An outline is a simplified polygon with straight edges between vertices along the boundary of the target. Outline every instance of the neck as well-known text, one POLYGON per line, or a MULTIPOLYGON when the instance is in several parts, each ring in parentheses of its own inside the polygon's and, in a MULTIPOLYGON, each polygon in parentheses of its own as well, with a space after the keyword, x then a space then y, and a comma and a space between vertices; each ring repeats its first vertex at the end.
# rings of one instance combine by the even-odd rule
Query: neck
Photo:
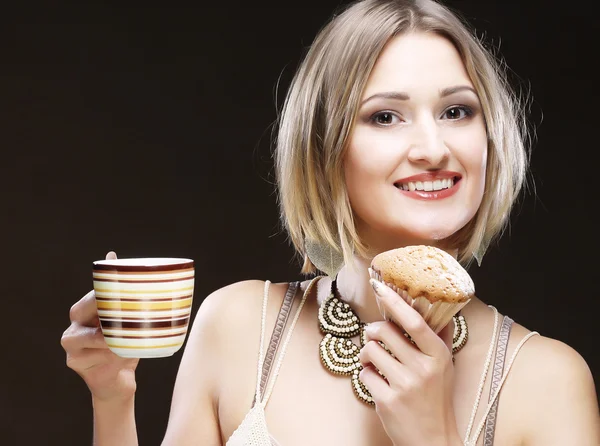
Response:
MULTIPOLYGON (((365 258, 354 256, 352 263, 345 264, 338 274, 336 283, 339 296, 342 300, 350 305, 362 322, 367 323, 384 320, 377 305, 375 294, 372 287, 369 282, 370 278, 368 270, 371 263, 372 258, 365 258)), ((318 288, 318 300, 319 304, 323 302, 330 293, 331 287, 331 280, 328 276, 319 281, 318 288)), ((457 252, 449 251, 449 253, 456 257, 457 252)))
MULTIPOLYGON (((336 283, 339 296, 342 300, 350 305, 362 322, 368 323, 383 320, 377 305, 374 292, 369 282, 370 277, 368 271, 370 265, 371 259, 366 259, 355 257, 353 263, 345 265, 338 273, 336 283)), ((318 297, 319 305, 330 294, 331 286, 331 280, 328 276, 319 281, 318 288, 318 297)))

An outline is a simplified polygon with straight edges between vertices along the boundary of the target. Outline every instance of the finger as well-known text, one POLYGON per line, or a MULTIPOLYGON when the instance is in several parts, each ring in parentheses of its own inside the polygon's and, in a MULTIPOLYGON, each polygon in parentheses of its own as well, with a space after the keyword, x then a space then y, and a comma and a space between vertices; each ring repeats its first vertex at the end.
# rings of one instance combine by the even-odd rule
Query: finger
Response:
POLYGON ((115 353, 110 350, 89 350, 88 349, 73 355, 69 354, 67 357, 67 366, 72 369, 78 372, 84 372, 98 366, 104 365, 113 362, 117 356, 115 353))
POLYGON ((70 310, 70 320, 84 326, 96 327, 99 326, 99 321, 94 291, 92 290, 72 306, 70 310))
POLYGON ((406 367, 401 364, 398 360, 393 357, 376 341, 370 341, 362 348, 359 354, 359 359, 363 367, 373 365, 393 387, 399 386, 403 381, 402 377, 405 372, 406 367))
POLYGON ((107 345, 101 330, 99 327, 83 327, 76 323, 74 323, 66 330, 61 339, 61 344, 67 353, 75 354, 81 350, 90 349, 108 349, 108 345, 107 345))
POLYGON ((446 349, 444 343, 436 333, 430 328, 421 315, 393 290, 384 284, 371 278, 370 282, 385 308, 395 322, 396 322, 407 332, 420 350, 429 356, 436 357, 445 353, 446 349))
POLYGON ((409 365, 415 361, 417 356, 422 353, 407 338, 399 327, 394 322, 375 322, 368 324, 365 328, 365 336, 366 342, 371 341, 381 341, 385 346, 394 356, 400 362, 409 365))
POLYGON ((378 401, 381 401, 383 397, 391 391, 389 384, 385 380, 374 368, 373 366, 368 366, 363 368, 359 374, 359 377, 361 381, 365 386, 371 395, 376 405, 378 401))
POLYGON ((109 251, 106 255, 106 260, 113 260, 117 259, 117 254, 113 251, 109 251))
POLYGON ((452 318, 448 324, 437 334, 444 342, 449 351, 452 352, 453 339, 454 335, 455 327, 454 319, 452 318))

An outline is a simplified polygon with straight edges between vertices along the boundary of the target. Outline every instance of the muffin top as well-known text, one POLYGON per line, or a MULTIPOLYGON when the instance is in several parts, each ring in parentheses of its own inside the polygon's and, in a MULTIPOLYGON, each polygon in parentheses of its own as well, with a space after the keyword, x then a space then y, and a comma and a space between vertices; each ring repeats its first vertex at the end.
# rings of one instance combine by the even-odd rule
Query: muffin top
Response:
POLYGON ((382 281, 392 284, 408 293, 411 298, 425 297, 431 302, 443 301, 453 303, 469 301, 474 295, 474 284, 470 276, 454 257, 439 248, 429 246, 419 245, 405 247, 386 251, 375 256, 371 263, 371 268, 382 277, 382 281))

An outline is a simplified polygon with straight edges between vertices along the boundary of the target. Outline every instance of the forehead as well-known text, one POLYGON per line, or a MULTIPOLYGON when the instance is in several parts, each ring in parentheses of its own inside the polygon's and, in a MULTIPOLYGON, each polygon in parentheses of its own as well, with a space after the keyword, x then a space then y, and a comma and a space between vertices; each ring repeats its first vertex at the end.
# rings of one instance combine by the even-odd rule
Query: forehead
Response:
POLYGON ((363 98, 382 91, 402 91, 407 92, 423 90, 440 90, 449 86, 462 85, 473 86, 458 52, 452 43, 445 38, 433 33, 418 32, 406 34, 395 37, 389 41, 378 59, 368 81, 363 98))

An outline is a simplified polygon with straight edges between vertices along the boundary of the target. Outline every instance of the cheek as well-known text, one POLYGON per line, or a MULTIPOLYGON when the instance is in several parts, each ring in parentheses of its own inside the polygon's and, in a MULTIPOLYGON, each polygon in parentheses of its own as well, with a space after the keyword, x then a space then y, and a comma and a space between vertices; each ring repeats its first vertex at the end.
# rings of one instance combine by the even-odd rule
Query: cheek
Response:
POLYGON ((352 140, 344 157, 344 171, 349 193, 359 194, 362 191, 373 188, 387 176, 386 166, 389 166, 389 160, 386 161, 386 154, 380 142, 373 138, 368 138, 366 134, 359 132, 352 140))
POLYGON ((353 206, 360 201, 360 191, 368 187, 368 179, 370 176, 368 172, 366 172, 360 161, 361 159, 360 153, 357 153, 356 149, 351 147, 348 150, 344 159, 344 178, 349 199, 353 206))
POLYGON ((351 208, 358 218, 363 218, 370 207, 369 204, 373 197, 378 195, 377 185, 379 182, 381 163, 373 156, 369 156, 369 151, 363 147, 351 146, 348 149, 344 158, 344 179, 351 208))
POLYGON ((454 148, 453 152, 471 180, 477 182, 485 183, 485 179, 487 160, 487 135, 482 124, 468 129, 463 129, 463 131, 454 132, 448 137, 447 142, 454 148))
POLYGON ((484 142, 480 141, 476 144, 472 141, 470 146, 467 146, 462 160, 463 166, 467 174, 468 181, 470 192, 470 200, 478 210, 482 202, 485 191, 486 183, 487 157, 487 138, 484 142))
POLYGON ((487 144, 487 138, 482 141, 474 142, 467 152, 465 162, 467 171, 474 181, 478 186, 478 192, 482 195, 485 187, 487 164, 487 153, 488 149, 487 144))

